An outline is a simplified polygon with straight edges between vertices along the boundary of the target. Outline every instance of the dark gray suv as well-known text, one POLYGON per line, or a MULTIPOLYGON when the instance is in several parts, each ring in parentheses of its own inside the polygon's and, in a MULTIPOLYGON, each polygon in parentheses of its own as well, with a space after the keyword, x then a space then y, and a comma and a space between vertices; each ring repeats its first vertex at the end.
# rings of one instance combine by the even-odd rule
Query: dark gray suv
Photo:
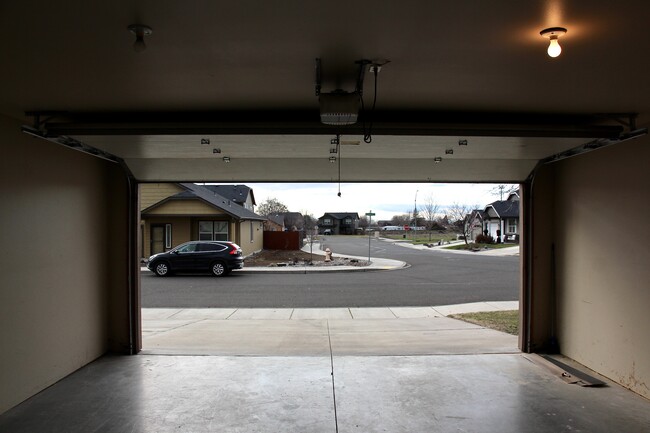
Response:
POLYGON ((158 276, 167 276, 174 272, 198 272, 202 273, 209 272, 216 276, 226 276, 231 270, 244 268, 244 261, 241 248, 237 244, 227 241, 192 241, 180 245, 167 252, 152 255, 147 262, 147 267, 158 276))

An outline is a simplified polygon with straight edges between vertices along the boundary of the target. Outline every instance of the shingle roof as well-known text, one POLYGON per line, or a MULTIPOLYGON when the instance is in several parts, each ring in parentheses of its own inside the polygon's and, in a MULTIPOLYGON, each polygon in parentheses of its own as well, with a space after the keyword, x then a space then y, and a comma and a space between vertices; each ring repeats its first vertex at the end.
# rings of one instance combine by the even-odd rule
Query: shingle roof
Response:
POLYGON ((244 204, 250 193, 252 204, 256 205, 253 193, 250 187, 243 185, 202 185, 202 186, 219 195, 234 202, 244 204))
POLYGON ((519 201, 506 201, 496 201, 487 205, 486 208, 486 212, 488 207, 492 207, 499 216, 501 218, 519 218, 519 201))
POLYGON ((266 219, 265 217, 256 214, 233 201, 214 192, 210 189, 203 186, 190 183, 180 183, 181 186, 187 190, 170 197, 170 199, 187 199, 197 197, 203 200, 230 215, 245 220, 257 220, 262 221, 266 219))
POLYGON ((282 214, 278 214, 276 215, 269 215, 268 214, 267 219, 279 225, 283 226, 284 224, 284 215, 282 214))
POLYGON ((487 214, 486 213, 483 209, 474 209, 470 214, 470 216, 472 216, 476 215, 483 219, 485 218, 487 214))
POLYGON ((321 219, 327 215, 329 215, 336 219, 340 220, 349 217, 359 219, 359 216, 357 212, 337 213, 328 213, 330 212, 326 213, 320 218, 318 219, 321 219))

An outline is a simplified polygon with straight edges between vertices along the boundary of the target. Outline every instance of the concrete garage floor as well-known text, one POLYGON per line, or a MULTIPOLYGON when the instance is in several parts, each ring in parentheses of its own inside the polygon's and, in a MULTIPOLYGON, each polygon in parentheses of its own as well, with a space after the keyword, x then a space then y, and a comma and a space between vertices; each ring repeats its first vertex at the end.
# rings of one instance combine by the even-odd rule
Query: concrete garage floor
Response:
POLYGON ((330 357, 261 357, 144 355, 128 357, 103 357, 1 416, 0 431, 17 433, 52 432, 143 432, 301 432, 532 432, 650 432, 650 402, 615 385, 599 388, 587 388, 567 384, 520 354, 490 354, 483 355, 385 356, 354 356, 334 357, 333 365, 330 357))
MULTIPOLYGON (((290 311, 239 311, 238 319, 234 312, 176 310, 147 311, 145 343, 150 348, 138 356, 105 356, 0 416, 0 432, 24 433, 43 432, 162 432, 301 432, 405 432, 650 432, 650 401, 600 377, 608 386, 593 388, 564 383, 556 372, 541 365, 537 356, 521 354, 516 348, 516 337, 446 318, 441 311, 396 309, 390 319, 383 310, 349 311, 290 311)), ((481 309, 474 304, 463 309, 481 309)))

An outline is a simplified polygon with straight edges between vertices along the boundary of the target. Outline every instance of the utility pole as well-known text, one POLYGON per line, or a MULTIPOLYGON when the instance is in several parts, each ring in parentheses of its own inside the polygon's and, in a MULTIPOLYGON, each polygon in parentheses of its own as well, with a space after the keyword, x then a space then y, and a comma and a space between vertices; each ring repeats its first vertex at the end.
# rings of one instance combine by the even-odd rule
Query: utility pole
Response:
POLYGON ((416 190, 415 198, 414 203, 414 209, 413 213, 414 219, 413 229, 414 231, 414 235, 413 240, 414 238, 414 244, 417 240, 417 195, 419 191, 420 190, 416 190))

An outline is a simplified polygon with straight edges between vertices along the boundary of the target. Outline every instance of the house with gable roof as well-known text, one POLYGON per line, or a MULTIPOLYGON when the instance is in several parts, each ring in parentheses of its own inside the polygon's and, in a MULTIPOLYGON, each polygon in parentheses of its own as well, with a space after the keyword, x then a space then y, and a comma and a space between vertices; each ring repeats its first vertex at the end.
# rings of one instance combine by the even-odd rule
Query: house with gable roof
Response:
POLYGON ((237 243, 245 256, 263 250, 263 224, 266 219, 247 208, 255 206, 251 188, 239 185, 234 186, 199 185, 191 183, 152 183, 140 185, 141 233, 141 252, 143 259, 155 253, 166 251, 182 243, 192 240, 228 240, 237 243), (218 191, 224 192, 226 196, 219 194, 218 191))
POLYGON ((519 241, 519 191, 515 191, 510 193, 507 199, 493 202, 486 206, 481 216, 483 220, 483 232, 493 237, 496 242, 519 241))
POLYGON ((282 213, 278 213, 267 215, 268 220, 265 224, 265 230, 270 231, 305 231, 305 218, 300 212, 284 212, 282 213))
POLYGON ((357 212, 348 212, 344 213, 326 213, 318 219, 319 233, 329 233, 335 235, 344 234, 346 235, 355 234, 358 228, 359 216, 357 212))
POLYGON ((470 240, 474 241, 479 234, 484 234, 484 230, 486 215, 485 211, 482 209, 474 209, 469 215, 466 221, 465 233, 468 235, 470 240))

